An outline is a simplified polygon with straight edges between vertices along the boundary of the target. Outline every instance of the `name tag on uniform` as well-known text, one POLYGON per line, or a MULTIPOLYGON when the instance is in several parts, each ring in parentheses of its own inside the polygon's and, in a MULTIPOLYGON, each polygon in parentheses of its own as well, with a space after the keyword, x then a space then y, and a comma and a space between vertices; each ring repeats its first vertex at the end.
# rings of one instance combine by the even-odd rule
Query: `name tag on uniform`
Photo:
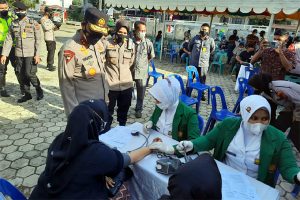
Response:
POLYGON ((22 32, 22 38, 25 39, 26 39, 27 35, 26 32, 22 32))
POLYGON ((202 47, 202 52, 206 52, 207 50, 207 48, 206 47, 202 47))

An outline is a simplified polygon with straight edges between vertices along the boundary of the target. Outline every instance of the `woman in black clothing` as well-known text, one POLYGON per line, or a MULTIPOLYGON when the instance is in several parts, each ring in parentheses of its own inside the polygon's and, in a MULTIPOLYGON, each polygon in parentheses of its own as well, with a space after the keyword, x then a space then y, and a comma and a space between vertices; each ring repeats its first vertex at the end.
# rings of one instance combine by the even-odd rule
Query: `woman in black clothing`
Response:
POLYGON ((127 154, 123 154, 116 150, 110 148, 98 140, 99 135, 107 131, 111 127, 105 127, 109 117, 108 110, 106 103, 102 100, 88 100, 75 107, 69 117, 65 131, 56 137, 49 148, 47 157, 45 170, 40 176, 38 182, 29 199, 108 199, 108 190, 106 187, 105 176, 114 177, 125 167, 132 163, 136 162, 150 153, 149 147, 145 147, 127 154))

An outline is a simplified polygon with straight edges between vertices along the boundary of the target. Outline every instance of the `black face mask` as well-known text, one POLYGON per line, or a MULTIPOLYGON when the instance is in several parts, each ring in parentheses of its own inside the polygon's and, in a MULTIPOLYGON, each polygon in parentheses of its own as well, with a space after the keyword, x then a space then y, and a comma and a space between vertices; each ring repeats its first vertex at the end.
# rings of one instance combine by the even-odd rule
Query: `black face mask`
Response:
POLYGON ((116 38, 118 44, 123 44, 125 40, 127 37, 126 35, 120 34, 116 34, 117 37, 116 38))
POLYGON ((201 30, 200 32, 200 36, 203 37, 210 35, 209 34, 209 33, 201 30))
POLYGON ((15 13, 18 17, 18 19, 22 20, 26 15, 26 13, 22 12, 15 12, 15 13))
POLYGON ((3 17, 7 17, 8 15, 8 10, 2 10, 0 13, 1 16, 3 17))
POLYGON ((85 30, 84 33, 86 37, 87 42, 91 45, 95 45, 103 36, 103 35, 102 33, 88 32, 85 30))

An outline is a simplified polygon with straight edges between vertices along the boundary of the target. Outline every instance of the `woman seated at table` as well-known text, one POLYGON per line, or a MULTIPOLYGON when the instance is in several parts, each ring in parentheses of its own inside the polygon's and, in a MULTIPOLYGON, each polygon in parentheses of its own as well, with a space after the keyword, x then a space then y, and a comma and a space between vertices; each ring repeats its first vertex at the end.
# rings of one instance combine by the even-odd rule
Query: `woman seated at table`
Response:
POLYGON ((145 147, 127 154, 123 154, 116 150, 110 148, 98 140, 99 135, 110 129, 105 125, 109 117, 109 113, 106 104, 103 100, 89 100, 79 104, 72 112, 69 117, 65 131, 56 137, 49 148, 46 162, 45 171, 40 175, 37 186, 34 189, 29 199, 108 199, 108 190, 106 186, 106 176, 113 177, 117 175, 124 168, 130 164, 138 161, 150 153, 149 147, 145 147))
POLYGON ((179 81, 173 77, 169 77, 169 78, 158 81, 153 87, 149 89, 149 92, 156 101, 156 106, 154 111, 149 121, 144 124, 144 129, 146 133, 150 129, 154 129, 161 133, 169 136, 178 141, 185 140, 190 140, 194 139, 198 137, 200 133, 198 125, 198 118, 195 110, 187 106, 182 102, 179 99, 181 89, 179 81))
POLYGON ((270 106, 266 99, 258 95, 252 95, 242 99, 240 106, 242 119, 236 118, 228 118, 221 122, 211 131, 206 135, 198 138, 192 141, 181 141, 177 146, 171 147, 161 142, 156 142, 151 145, 151 149, 155 149, 168 154, 174 154, 175 150, 180 153, 191 152, 208 151, 214 149, 214 158, 264 183, 274 187, 276 183, 274 181, 275 171, 278 169, 284 179, 291 183, 295 183, 300 184, 300 169, 297 165, 291 146, 285 135, 277 129, 269 125, 270 117, 270 106))

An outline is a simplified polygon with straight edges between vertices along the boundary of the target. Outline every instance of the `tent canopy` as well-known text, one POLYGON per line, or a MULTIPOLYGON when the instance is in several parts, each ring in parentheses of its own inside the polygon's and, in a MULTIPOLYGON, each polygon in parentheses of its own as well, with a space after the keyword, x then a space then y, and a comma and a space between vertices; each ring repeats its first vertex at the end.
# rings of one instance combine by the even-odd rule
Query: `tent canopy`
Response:
POLYGON ((176 10, 181 11, 185 10, 190 11, 201 11, 205 10, 209 12, 217 11, 218 12, 224 12, 227 10, 230 12, 235 12, 250 13, 248 12, 262 13, 267 10, 270 14, 276 14, 281 12, 287 15, 293 14, 297 12, 299 8, 299 0, 246 0, 248 1, 240 0, 178 0, 144 0, 140 1, 132 0, 105 0, 106 5, 115 7, 132 8, 148 9, 163 10, 176 10))

